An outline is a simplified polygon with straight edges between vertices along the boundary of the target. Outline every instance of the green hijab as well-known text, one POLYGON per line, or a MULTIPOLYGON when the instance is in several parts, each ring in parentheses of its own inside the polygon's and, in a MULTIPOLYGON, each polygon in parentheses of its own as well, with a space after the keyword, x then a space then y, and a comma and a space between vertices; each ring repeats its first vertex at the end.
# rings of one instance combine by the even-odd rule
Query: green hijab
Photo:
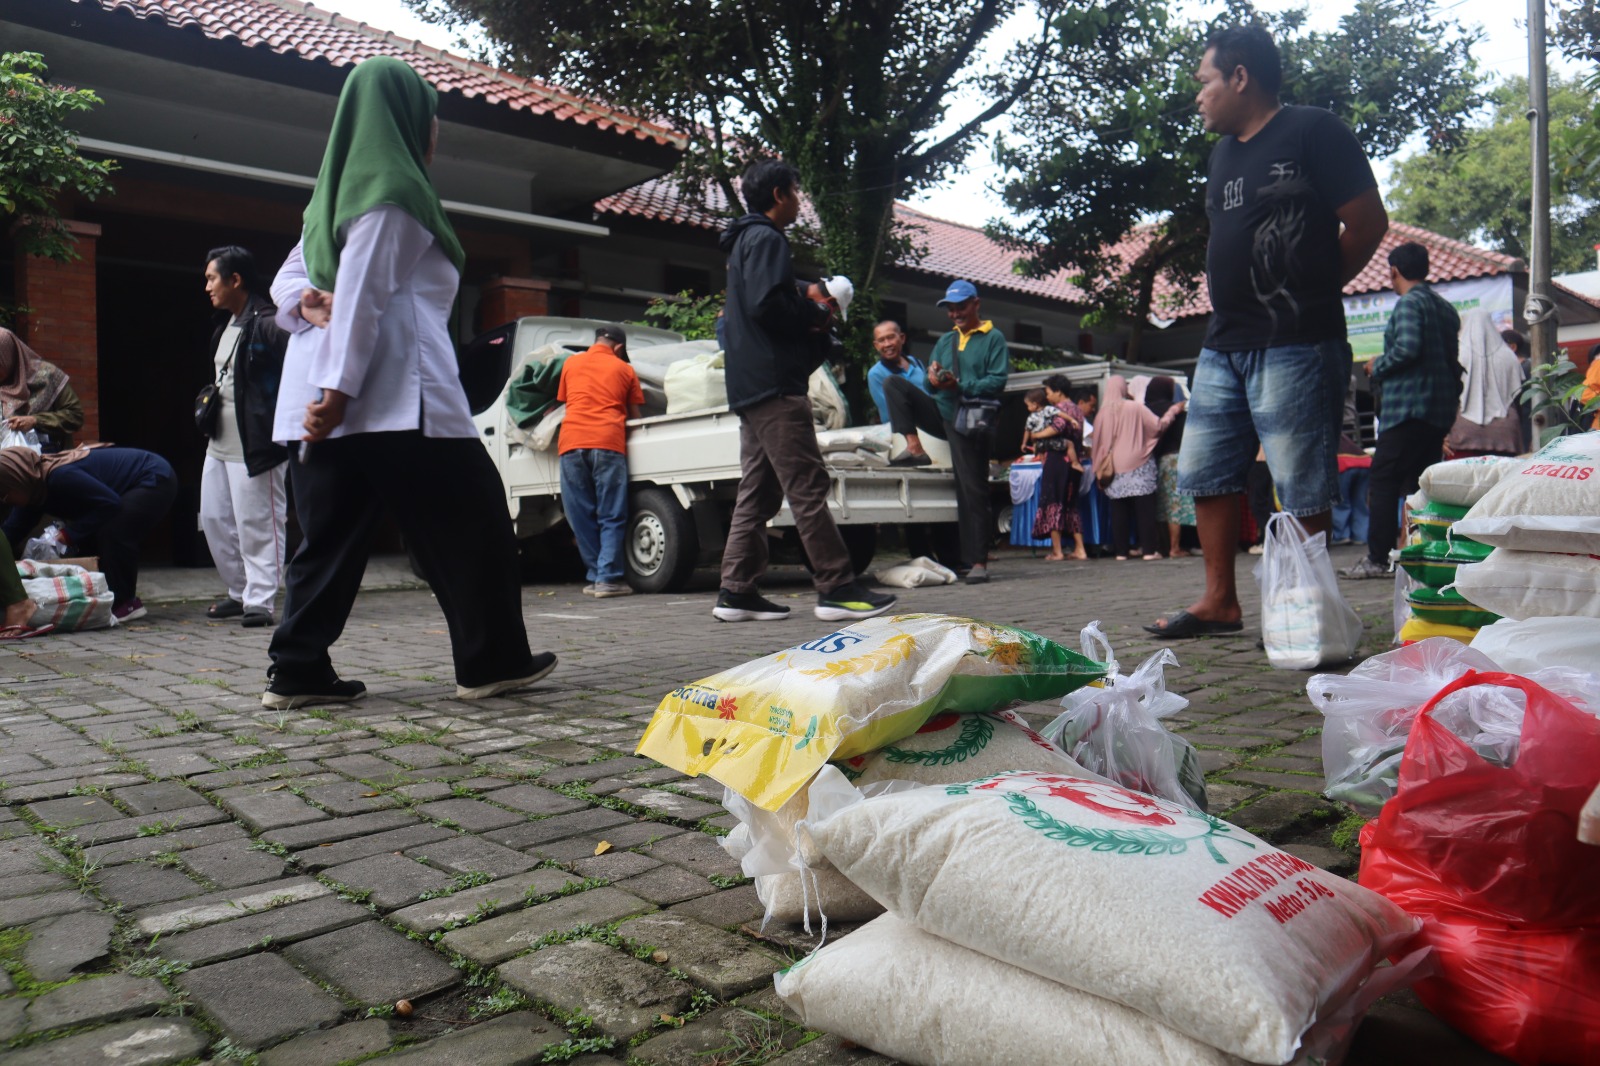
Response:
POLYGON ((313 196, 304 214, 303 255, 309 279, 316 288, 333 291, 343 239, 342 228, 379 205, 390 204, 400 208, 433 233, 441 248, 460 271, 464 264, 464 253, 423 163, 437 106, 437 92, 405 62, 391 57, 373 57, 358 64, 343 85, 313 196))

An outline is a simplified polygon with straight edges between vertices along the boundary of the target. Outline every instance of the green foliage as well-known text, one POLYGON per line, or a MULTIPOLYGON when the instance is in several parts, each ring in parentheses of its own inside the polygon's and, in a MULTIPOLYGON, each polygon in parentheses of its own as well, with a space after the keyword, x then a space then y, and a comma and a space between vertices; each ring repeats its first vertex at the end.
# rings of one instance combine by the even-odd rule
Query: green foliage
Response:
MULTIPOLYGON (((1526 78, 1511 78, 1491 92, 1492 110, 1481 123, 1467 131, 1460 146, 1452 150, 1423 152, 1397 163, 1390 200, 1395 218, 1470 243, 1486 245, 1516 258, 1529 259, 1532 197, 1530 125, 1526 119, 1528 90, 1526 78)), ((1593 178, 1580 167, 1561 165, 1575 158, 1595 111, 1596 95, 1579 80, 1553 79, 1549 87, 1553 153, 1551 223, 1553 269, 1557 272, 1591 269, 1600 210, 1592 195, 1593 178)))
POLYGON ((0 53, 0 217, 17 220, 13 236, 24 251, 61 262, 78 257, 55 203, 59 194, 70 193, 91 200, 110 190, 106 179, 116 166, 113 161, 99 162, 83 158, 77 151, 77 139, 70 128, 73 113, 87 111, 102 102, 92 91, 54 85, 46 80, 47 69, 43 56, 32 52, 0 53))
POLYGON ((1591 428, 1600 409, 1600 394, 1585 401, 1584 394, 1587 389, 1585 377, 1567 357, 1560 355, 1551 363, 1534 367, 1518 392, 1518 400, 1530 402, 1534 411, 1543 411, 1547 419, 1546 440, 1535 442, 1542 445, 1568 427, 1582 431, 1591 428))
POLYGON ((544 1049, 541 1062, 546 1063, 567 1063, 583 1055, 595 1053, 603 1053, 612 1049, 615 1045, 615 1040, 604 1037, 597 1038, 570 1038, 558 1044, 550 1045, 544 1049))
POLYGON ((1341 850, 1350 851, 1358 848, 1359 833, 1368 820, 1365 816, 1353 813, 1346 816, 1337 827, 1333 829, 1331 836, 1333 845, 1341 850))
POLYGON ((675 299, 652 299, 644 313, 644 320, 639 324, 680 333, 688 340, 716 339, 716 322, 724 302, 724 293, 699 296, 688 290, 679 293, 675 299))
POLYGON ((490 883, 494 879, 487 873, 477 870, 460 873, 445 886, 439 889, 424 892, 417 898, 424 900, 451 896, 461 891, 490 883))
POLYGON ((1351 125, 1372 158, 1391 156, 1414 133, 1425 132, 1433 144, 1457 143, 1467 115, 1478 105, 1480 77, 1469 54, 1473 39, 1442 14, 1441 0, 1359 0, 1332 32, 1306 31, 1306 12, 1259 13, 1248 0, 1228 0, 1226 10, 1211 24, 1180 17, 1171 0, 1072 0, 1055 22, 1063 59, 1016 111, 995 155, 1008 174, 1003 197, 1022 223, 991 225, 991 233, 1022 252, 1021 270, 1037 277, 1065 268, 1090 299, 1089 325, 1126 318, 1132 326, 1128 358, 1136 357, 1139 336, 1149 316, 1169 316, 1172 308, 1155 302, 1156 280, 1164 276, 1178 286, 1179 304, 1199 284, 1209 230, 1203 199, 1207 162, 1215 138, 1204 131, 1194 103, 1203 43, 1213 28, 1255 20, 1271 29, 1284 57, 1283 103, 1328 107, 1351 125))

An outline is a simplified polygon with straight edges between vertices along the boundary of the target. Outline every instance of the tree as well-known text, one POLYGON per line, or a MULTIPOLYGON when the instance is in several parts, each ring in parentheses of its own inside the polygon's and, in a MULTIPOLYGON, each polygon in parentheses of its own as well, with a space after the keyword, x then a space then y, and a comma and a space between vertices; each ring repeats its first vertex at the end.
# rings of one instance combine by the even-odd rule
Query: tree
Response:
MULTIPOLYGON (((480 23, 499 65, 546 79, 641 114, 661 117, 692 138, 684 170, 691 194, 713 182, 734 207, 741 203, 734 181, 753 157, 776 152, 796 167, 819 226, 820 259, 829 271, 852 277, 861 310, 871 311, 883 268, 913 253, 913 235, 896 231, 894 201, 947 175, 965 159, 981 129, 1031 89, 1054 50, 1047 20, 1064 0, 849 0, 801 5, 785 0, 620 0, 601 9, 581 0, 407 0, 426 18, 448 25, 480 23), (966 91, 986 101, 978 112, 952 123, 951 100, 966 91), (984 51, 1003 27, 1021 38, 1002 58, 984 51)), ((857 314, 850 325, 863 331, 872 314, 857 314)))
MULTIPOLYGON (((1493 109, 1486 121, 1469 131, 1458 149, 1416 154, 1397 163, 1390 199, 1394 217, 1468 243, 1483 244, 1517 258, 1528 259, 1532 203, 1530 126, 1525 117, 1529 90, 1525 78, 1512 78, 1491 92, 1493 109)), ((1593 246, 1600 233, 1600 205, 1586 194, 1591 182, 1575 168, 1563 168, 1558 163, 1552 167, 1552 265, 1557 272, 1594 269, 1593 246)), ((1578 80, 1554 80, 1549 87, 1552 139, 1556 144, 1586 127, 1595 108, 1595 96, 1578 80)))
POLYGON ((1210 25, 1176 17, 1168 0, 1074 0, 1056 19, 1061 59, 1014 114, 996 156, 1009 175, 1003 197, 1023 221, 991 224, 991 233, 1018 249, 1021 269, 1036 276, 1067 268, 1093 304, 1090 322, 1126 319, 1131 323, 1128 357, 1135 356, 1145 321, 1165 310, 1153 300, 1157 280, 1164 276, 1191 293, 1203 271, 1209 228, 1204 208, 1205 167, 1214 138, 1204 133, 1194 106, 1195 73, 1211 28, 1254 20, 1272 29, 1284 59, 1283 102, 1326 107, 1348 121, 1372 158, 1386 158, 1421 131, 1435 144, 1452 144, 1461 136, 1466 116, 1480 103, 1480 79, 1469 51, 1475 39, 1435 12, 1435 0, 1360 0, 1333 32, 1307 31, 1304 10, 1264 15, 1245 0, 1229 0, 1227 10, 1210 25))
POLYGON ((25 252, 63 262, 77 257, 56 206, 57 197, 66 191, 91 200, 110 189, 106 180, 115 163, 87 160, 77 152, 77 138, 68 126, 73 112, 87 111, 102 101, 91 91, 53 85, 45 81, 46 65, 39 53, 0 53, 0 217, 16 220, 11 236, 25 252))

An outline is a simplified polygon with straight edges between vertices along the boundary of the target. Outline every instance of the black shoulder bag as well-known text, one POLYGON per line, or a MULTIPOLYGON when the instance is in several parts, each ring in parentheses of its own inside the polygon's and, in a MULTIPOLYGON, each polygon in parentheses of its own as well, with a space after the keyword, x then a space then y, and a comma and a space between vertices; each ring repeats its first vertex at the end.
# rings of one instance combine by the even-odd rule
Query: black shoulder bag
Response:
POLYGON ((216 380, 203 387, 196 396, 194 403, 194 419, 196 427, 202 435, 208 438, 214 437, 217 429, 222 400, 221 380, 225 377, 238 350, 237 344, 218 373, 216 380))

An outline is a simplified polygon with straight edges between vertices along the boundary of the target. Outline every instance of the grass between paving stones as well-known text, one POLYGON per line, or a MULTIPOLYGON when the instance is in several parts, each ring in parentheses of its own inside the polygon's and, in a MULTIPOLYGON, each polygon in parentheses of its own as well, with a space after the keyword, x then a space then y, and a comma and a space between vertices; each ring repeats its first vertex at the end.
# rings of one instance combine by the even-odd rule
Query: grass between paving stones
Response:
MULTIPOLYGON (((459 874, 442 888, 421 893, 417 898, 423 901, 451 896, 464 890, 490 883, 494 878, 487 873, 474 870, 459 874)), ((427 858, 424 854, 416 857, 421 861, 426 862, 427 858)))

